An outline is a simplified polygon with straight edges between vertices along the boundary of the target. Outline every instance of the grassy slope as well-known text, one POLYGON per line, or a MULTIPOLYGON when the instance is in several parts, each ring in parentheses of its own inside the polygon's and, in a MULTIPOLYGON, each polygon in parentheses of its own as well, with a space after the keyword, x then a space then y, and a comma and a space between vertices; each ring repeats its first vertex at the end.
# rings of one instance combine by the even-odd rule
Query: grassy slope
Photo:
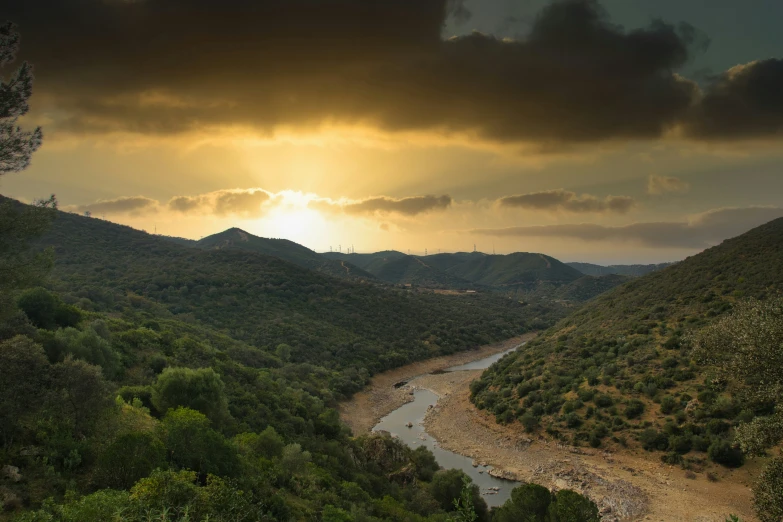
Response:
MULTIPOLYGON (((740 420, 752 418, 754 411, 744 411, 745 405, 734 401, 720 385, 708 381, 708 371, 690 358, 686 334, 707 324, 728 311, 737 299, 753 297, 762 299, 783 289, 783 220, 778 219, 667 268, 633 280, 600 296, 558 323, 521 352, 505 358, 489 369, 473 387, 473 400, 480 407, 493 411, 501 423, 524 419, 533 426, 533 417, 553 434, 559 434, 575 441, 606 445, 611 440, 635 444, 633 435, 650 437, 656 429, 665 434, 663 440, 658 440, 657 449, 673 450, 673 437, 683 437, 702 449, 720 439, 730 437, 726 429, 740 420), (630 415, 636 400, 645 407, 641 416, 630 415), (686 415, 684 408, 693 398, 697 398, 686 415)), ((682 454, 688 448, 687 444, 679 448, 682 454)))

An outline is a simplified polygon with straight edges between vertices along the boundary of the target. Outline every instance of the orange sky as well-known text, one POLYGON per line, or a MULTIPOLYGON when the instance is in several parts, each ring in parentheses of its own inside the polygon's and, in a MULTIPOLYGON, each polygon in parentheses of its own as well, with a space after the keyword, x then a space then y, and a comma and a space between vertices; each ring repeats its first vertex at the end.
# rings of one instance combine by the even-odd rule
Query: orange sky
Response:
POLYGON ((358 252, 394 249, 418 253, 462 250, 543 252, 567 261, 655 262, 679 259, 783 214, 782 84, 783 61, 760 54, 701 81, 692 62, 709 38, 678 24, 620 28, 610 23, 613 13, 588 0, 563 0, 537 7, 527 28, 471 33, 471 23, 486 25, 498 6, 466 1, 466 11, 448 11, 444 0, 401 1, 373 12, 349 1, 335 2, 332 10, 275 10, 260 1, 258 11, 240 12, 238 0, 224 4, 215 25, 182 2, 180 16, 163 17, 153 0, 131 4, 96 1, 95 10, 83 16, 56 2, 49 11, 16 5, 10 14, 23 36, 21 55, 36 66, 36 84, 25 126, 42 124, 46 138, 28 171, 3 176, 0 193, 26 200, 56 193, 62 208, 169 235, 197 238, 235 226, 261 236, 289 238, 321 252, 353 244, 358 252), (156 48, 130 45, 136 36, 166 27, 172 35, 155 39, 156 48), (277 26, 258 36, 252 17, 276 18, 277 26), (77 31, 66 32, 59 27, 71 17, 77 31))

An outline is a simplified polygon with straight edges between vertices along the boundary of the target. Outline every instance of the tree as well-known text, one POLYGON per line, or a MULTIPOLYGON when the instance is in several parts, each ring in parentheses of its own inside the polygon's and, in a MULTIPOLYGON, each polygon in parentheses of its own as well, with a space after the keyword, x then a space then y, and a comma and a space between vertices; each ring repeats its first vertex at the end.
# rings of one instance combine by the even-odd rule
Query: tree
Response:
POLYGON ((589 499, 571 490, 559 490, 555 496, 555 501, 550 507, 550 517, 552 522, 600 522, 599 510, 596 505, 589 499))
POLYGON ((139 480, 147 476, 155 469, 165 467, 165 448, 160 440, 152 433, 138 432, 131 432, 119 437, 107 447, 98 460, 98 470, 96 476, 96 481, 100 487, 115 489, 129 489, 139 480))
MULTIPOLYGON (((42 140, 42 132, 40 127, 31 132, 23 131, 17 124, 18 118, 27 113, 29 109, 28 101, 32 93, 33 75, 32 65, 25 61, 10 78, 8 82, 0 79, 0 175, 10 172, 18 172, 26 168, 34 151, 40 147, 42 140)), ((4 67, 15 59, 19 47, 20 35, 15 32, 15 26, 11 23, 7 23, 0 27, 0 67, 4 67)))
POLYGON ((101 368, 73 358, 69 355, 64 361, 52 366, 53 383, 58 395, 60 409, 61 413, 69 423, 74 436, 83 437, 89 432, 97 420, 112 403, 108 394, 109 388, 102 374, 101 368))
POLYGON ((302 474, 307 470, 307 465, 311 460, 311 454, 307 451, 303 451, 300 444, 296 443, 286 445, 282 450, 282 454, 280 458, 280 467, 294 474, 302 474))
MULTIPOLYGON (((779 400, 783 392, 783 308, 783 298, 775 297, 765 301, 749 300, 736 305, 732 314, 703 330, 693 340, 695 357, 704 363, 713 365, 722 379, 733 386, 740 398, 748 407, 757 408, 774 405, 774 411, 768 415, 756 417, 752 421, 740 424, 736 431, 735 439, 742 450, 750 455, 760 455, 783 440, 783 403, 779 400)), ((771 463, 770 473, 764 471, 753 488, 758 516, 763 520, 780 520, 783 509, 783 495, 770 492, 780 491, 780 464, 777 459, 771 463)), ((716 450, 724 448, 715 448, 716 455, 723 456, 716 450)))
POLYGON ((549 508, 552 501, 552 495, 547 488, 539 485, 530 483, 514 488, 511 493, 511 497, 499 508, 493 511, 493 522, 549 522, 549 508))
MULTIPOLYGON (((455 511, 455 500, 461 499, 466 479, 470 484, 470 479, 462 470, 454 469, 440 470, 434 474, 430 487, 433 498, 440 504, 441 508, 447 511, 455 511)), ((486 503, 480 494, 478 486, 474 484, 468 485, 472 495, 472 507, 478 517, 478 521, 487 519, 487 507, 486 503)))
POLYGON ((47 344, 50 359, 60 360, 69 355, 101 367, 105 376, 112 378, 119 372, 121 365, 119 354, 114 349, 109 342, 98 335, 93 328, 89 327, 82 331, 72 328, 61 329, 57 331, 51 344, 51 350, 47 344))
POLYGON ((74 307, 66 304, 56 295, 49 292, 43 288, 38 287, 26 291, 21 294, 17 301, 18 306, 36 327, 53 330, 58 327, 71 327, 77 325, 81 318, 81 313, 74 307))
MULTIPOLYGON (((49 270, 52 260, 52 252, 29 253, 29 240, 40 235, 48 228, 56 203, 53 196, 47 200, 38 202, 31 206, 26 206, 10 201, 0 202, 0 320, 12 312, 10 291, 30 286, 49 270)), ((40 127, 28 133, 17 126, 18 119, 29 111, 28 100, 32 93, 33 74, 31 64, 24 62, 7 81, 0 75, 0 176, 10 172, 19 172, 28 166, 33 152, 41 145, 42 133, 40 127)), ((19 47, 20 37, 12 23, 0 25, 0 69, 14 60, 19 47)))
POLYGON ((48 391, 50 368, 42 347, 26 337, 18 336, 10 340, 0 343, 0 412, 0 433, 4 446, 10 446, 19 432, 24 419, 41 408, 48 391))
POLYGON ((233 475, 238 470, 238 461, 236 450, 225 439, 221 434, 210 428, 210 421, 205 415, 197 411, 183 407, 179 407, 168 412, 162 422, 162 436, 172 464, 177 468, 191 470, 203 475, 210 474, 225 476, 233 475))
POLYGON ((169 410, 180 406, 199 411, 205 415, 214 422, 223 422, 229 418, 227 402, 224 383, 218 374, 211 368, 192 369, 186 368, 166 368, 158 377, 152 389, 152 400, 155 407, 160 413, 165 413, 169 410))

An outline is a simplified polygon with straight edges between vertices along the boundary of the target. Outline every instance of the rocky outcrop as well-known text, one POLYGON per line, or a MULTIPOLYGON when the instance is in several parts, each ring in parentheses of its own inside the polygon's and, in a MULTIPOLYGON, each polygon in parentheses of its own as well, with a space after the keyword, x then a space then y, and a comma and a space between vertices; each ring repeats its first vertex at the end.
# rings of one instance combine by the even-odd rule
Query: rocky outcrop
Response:
POLYGON ((19 482, 22 478, 18 467, 9 465, 4 465, 0 470, 0 477, 10 480, 12 482, 19 482))
POLYGON ((397 440, 389 436, 383 435, 373 435, 364 439, 362 446, 364 456, 366 461, 370 461, 376 464, 383 470, 387 472, 392 472, 398 470, 401 465, 409 464, 409 449, 397 440))
POLYGON ((396 471, 388 475, 388 479, 392 482, 402 485, 407 485, 412 484, 416 481, 416 477, 415 468, 412 464, 408 464, 396 471))

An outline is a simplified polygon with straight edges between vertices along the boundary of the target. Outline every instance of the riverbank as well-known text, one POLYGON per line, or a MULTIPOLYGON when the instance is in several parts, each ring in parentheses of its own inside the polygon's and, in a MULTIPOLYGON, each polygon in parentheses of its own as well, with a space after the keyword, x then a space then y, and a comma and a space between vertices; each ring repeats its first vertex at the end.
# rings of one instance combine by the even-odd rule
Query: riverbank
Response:
POLYGON ((413 399, 410 387, 394 388, 395 384, 417 377, 481 359, 510 349, 535 337, 536 333, 533 332, 497 343, 483 346, 476 349, 417 362, 373 376, 367 387, 354 395, 351 399, 340 404, 339 409, 341 418, 351 429, 355 436, 370 432, 381 418, 413 399))
POLYGON ((413 399, 413 389, 427 389, 439 397, 437 404, 426 414, 423 423, 426 434, 437 440, 439 447, 473 459, 474 463, 492 466, 494 475, 511 479, 538 483, 550 488, 571 489, 586 494, 598 504, 606 521, 723 522, 729 514, 737 514, 745 522, 754 521, 750 486, 759 471, 759 463, 752 461, 736 471, 711 465, 717 481, 708 480, 705 473, 696 474, 662 463, 657 453, 629 450, 618 452, 568 447, 540 436, 530 437, 518 422, 504 427, 496 424, 493 416, 475 408, 469 399, 469 384, 481 375, 483 369, 441 373, 437 371, 484 358, 508 350, 533 337, 529 335, 468 352, 412 364, 375 376, 368 387, 340 407, 341 417, 357 435, 368 432, 385 416, 413 399))
POLYGON ((469 383, 481 375, 481 371, 465 371, 438 375, 426 375, 414 380, 410 385, 430 390, 440 397, 437 405, 425 417, 424 426, 427 432, 438 441, 441 447, 495 467, 499 475, 518 480, 538 483, 550 488, 567 488, 586 494, 598 504, 606 520, 631 520, 707 522, 723 522, 728 514, 738 514, 744 522, 754 520, 751 494, 748 487, 756 471, 752 462, 739 470, 719 469, 719 480, 713 483, 702 474, 691 475, 679 468, 661 463, 657 454, 641 453, 614 453, 586 448, 571 448, 540 438, 531 439, 517 422, 507 427, 498 425, 490 415, 477 409, 469 400, 469 383))

